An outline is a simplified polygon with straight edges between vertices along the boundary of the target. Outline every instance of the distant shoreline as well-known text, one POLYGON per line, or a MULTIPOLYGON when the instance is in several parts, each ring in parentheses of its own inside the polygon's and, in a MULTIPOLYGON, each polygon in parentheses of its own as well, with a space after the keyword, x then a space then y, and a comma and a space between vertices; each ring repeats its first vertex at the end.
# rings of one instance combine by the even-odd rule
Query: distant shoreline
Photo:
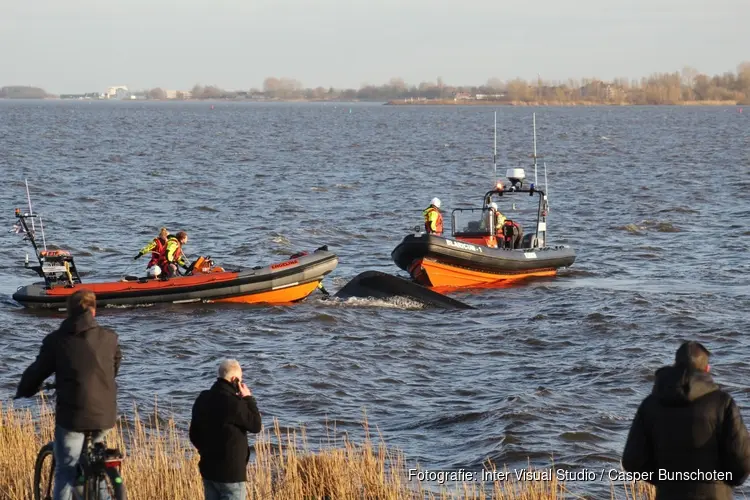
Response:
POLYGON ((495 100, 460 100, 456 101, 452 99, 448 100, 416 100, 412 101, 396 100, 392 100, 385 103, 386 105, 399 106, 489 106, 505 106, 538 107, 542 106, 573 107, 612 106, 622 107, 635 106, 733 106, 750 105, 750 103, 746 104, 742 104, 735 100, 729 100, 723 101, 717 100, 695 101, 686 101, 671 103, 644 104, 636 103, 619 102, 615 103, 609 102, 575 101, 571 102, 561 101, 533 101, 529 102, 519 101, 495 100))
POLYGON ((92 99, 61 98, 57 96, 47 96, 45 97, 0 97, 0 101, 20 101, 24 100, 45 101, 102 102, 131 102, 135 103, 150 102, 166 102, 173 103, 196 102, 226 102, 259 103, 364 103, 392 106, 471 106, 534 107, 635 107, 658 106, 750 106, 750 102, 746 103, 735 100, 722 100, 686 101, 671 103, 645 103, 574 101, 533 101, 529 102, 521 101, 493 100, 441 100, 437 99, 423 100, 390 100, 338 99, 282 99, 278 98, 260 99, 193 98, 185 99, 92 99))
POLYGON ((399 106, 617 106, 750 106, 750 61, 739 63, 736 73, 728 72, 711 76, 685 66, 680 72, 656 73, 639 79, 617 78, 607 81, 596 78, 568 79, 564 82, 543 80, 539 74, 533 82, 518 78, 505 81, 492 77, 483 85, 460 85, 448 84, 439 76, 435 82, 425 81, 418 84, 408 84, 398 76, 381 85, 363 84, 358 88, 306 87, 297 79, 266 77, 261 88, 227 90, 215 85, 194 84, 191 89, 166 89, 161 87, 132 89, 125 85, 107 87, 106 90, 80 93, 49 93, 39 87, 16 85, 0 87, 0 98, 31 98, 71 100, 208 100, 251 102, 363 102, 399 106))

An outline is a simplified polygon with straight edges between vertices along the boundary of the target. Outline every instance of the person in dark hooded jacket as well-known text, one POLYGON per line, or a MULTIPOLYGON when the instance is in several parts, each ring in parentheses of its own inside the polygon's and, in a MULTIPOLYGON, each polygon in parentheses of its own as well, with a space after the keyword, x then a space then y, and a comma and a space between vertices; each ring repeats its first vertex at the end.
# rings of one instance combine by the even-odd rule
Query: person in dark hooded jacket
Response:
POLYGON ((733 498, 731 488, 741 485, 750 473, 750 440, 739 410, 732 397, 717 386, 709 373, 709 351, 698 342, 684 342, 677 351, 674 365, 663 367, 657 370, 652 393, 643 401, 638 409, 628 435, 622 458, 622 468, 628 472, 648 475, 647 481, 656 486, 656 500, 720 500, 733 498))
MULTIPOLYGON (((83 289, 72 293, 67 302, 67 316, 58 329, 44 337, 37 358, 24 372, 17 388, 16 398, 31 397, 39 391, 45 379, 54 374, 56 389, 54 456, 56 466, 54 488, 54 500, 72 499, 77 464, 82 452, 85 431, 93 431, 92 442, 104 442, 106 433, 115 426, 117 415, 117 387, 115 379, 118 373, 122 356, 117 333, 99 325, 96 320, 96 295, 90 290, 83 289)), ((103 481, 99 488, 105 488, 103 481)))

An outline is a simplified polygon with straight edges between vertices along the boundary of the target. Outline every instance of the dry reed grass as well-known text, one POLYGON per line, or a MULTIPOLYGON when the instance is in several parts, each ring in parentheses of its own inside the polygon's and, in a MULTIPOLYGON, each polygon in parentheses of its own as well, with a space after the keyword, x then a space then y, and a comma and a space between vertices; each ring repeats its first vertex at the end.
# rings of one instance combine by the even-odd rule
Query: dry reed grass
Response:
MULTIPOLYGON (((556 480, 519 482, 514 479, 485 484, 469 482, 435 488, 433 483, 409 481, 404 455, 385 446, 382 441, 373 443, 365 422, 366 437, 362 444, 356 444, 345 438, 329 444, 316 453, 310 452, 304 430, 285 432, 275 420, 273 426, 257 436, 253 458, 249 466, 248 499, 381 499, 386 500, 407 499, 538 500, 551 500, 580 497, 556 480)), ((120 425, 108 437, 109 444, 125 451, 123 475, 130 500, 175 499, 203 499, 202 485, 198 469, 198 457, 173 418, 161 421, 155 408, 153 415, 144 421, 137 412, 131 423, 120 425)), ((49 406, 43 401, 36 416, 28 409, 22 410, 0 403, 0 500, 24 500, 32 498, 33 469, 37 452, 42 445, 53 438, 54 416, 49 406)), ((650 486, 638 483, 616 488, 612 484, 611 497, 630 500, 653 499, 653 492, 650 486)), ((487 470, 494 470, 490 463, 487 470)))

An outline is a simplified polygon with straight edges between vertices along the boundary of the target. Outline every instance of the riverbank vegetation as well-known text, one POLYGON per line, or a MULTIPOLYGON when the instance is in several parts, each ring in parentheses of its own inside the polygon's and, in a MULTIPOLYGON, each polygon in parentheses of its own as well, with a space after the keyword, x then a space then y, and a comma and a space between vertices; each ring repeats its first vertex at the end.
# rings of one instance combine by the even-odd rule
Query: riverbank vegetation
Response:
MULTIPOLYGON (((245 91, 227 91, 215 86, 194 86, 192 90, 182 93, 183 98, 211 99, 298 100, 386 101, 390 104, 429 104, 472 105, 495 104, 519 105, 721 105, 750 104, 750 61, 738 65, 736 73, 709 76, 687 66, 679 72, 660 73, 639 79, 617 78, 607 82, 597 78, 570 79, 566 81, 549 81, 540 77, 533 81, 518 79, 504 81, 498 78, 491 78, 483 85, 464 86, 447 83, 440 78, 433 82, 423 82, 417 85, 407 84, 402 78, 393 78, 387 83, 379 86, 364 84, 358 89, 306 88, 296 79, 267 77, 262 88, 245 91)), ((154 93, 159 95, 164 91, 157 89, 154 93)))
MULTIPOLYGON (((119 98, 161 100, 207 100, 348 101, 372 101, 393 104, 421 104, 480 105, 484 104, 523 105, 750 105, 750 61, 739 64, 736 71, 711 76, 689 67, 670 73, 659 73, 639 79, 619 78, 604 80, 597 78, 569 79, 565 81, 546 80, 541 76, 531 82, 518 78, 507 80, 492 77, 484 85, 459 85, 446 82, 440 77, 434 81, 408 85, 402 78, 392 78, 388 83, 380 85, 363 84, 359 89, 338 89, 331 87, 306 87, 297 79, 270 77, 266 78, 261 88, 227 90, 215 85, 195 85, 189 90, 171 90, 156 88, 125 92, 119 98)), ((3 87, 0 91, 0 98, 38 98, 48 96, 44 90, 30 87, 3 87)), ((106 99, 112 97, 105 93, 90 92, 85 94, 70 94, 62 98, 106 99)))
POLYGON ((0 88, 0 99, 41 99, 51 97, 46 91, 38 87, 20 86, 7 86, 0 88))
MULTIPOLYGON (((409 480, 408 469, 415 466, 408 463, 403 454, 369 438, 369 431, 361 444, 342 438, 318 448, 316 452, 309 451, 304 430, 282 430, 276 421, 256 437, 249 467, 248 499, 275 499, 376 498, 385 500, 406 499, 553 500, 567 498, 570 493, 582 494, 581 485, 567 485, 555 480, 525 481, 507 480, 487 483, 485 489, 480 489, 480 482, 465 482, 441 488, 434 482, 409 480)), ((156 408, 153 415, 143 419, 136 411, 131 421, 118 426, 109 436, 109 444, 125 451, 123 475, 130 500, 148 500, 159 498, 203 499, 202 485, 198 469, 198 459, 186 437, 186 431, 179 428, 174 418, 158 416, 156 408)), ((50 407, 44 404, 33 412, 0 403, 0 500, 26 500, 32 498, 33 469, 37 452, 41 446, 52 438, 54 422, 50 407)), ((654 498, 651 486, 638 484, 611 485, 611 498, 635 500, 654 498)))

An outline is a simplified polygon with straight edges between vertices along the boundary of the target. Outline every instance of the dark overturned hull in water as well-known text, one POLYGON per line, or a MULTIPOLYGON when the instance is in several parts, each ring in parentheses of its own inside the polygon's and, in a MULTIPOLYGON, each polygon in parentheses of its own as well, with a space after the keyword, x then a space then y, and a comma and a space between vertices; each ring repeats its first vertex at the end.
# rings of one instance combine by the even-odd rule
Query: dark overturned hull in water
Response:
POLYGON ((525 278, 535 276, 550 276, 556 274, 558 269, 572 265, 576 257, 574 249, 566 246, 512 249, 502 248, 494 248, 429 234, 407 235, 399 245, 392 251, 392 258, 398 267, 410 273, 414 280, 426 286, 445 288, 456 288, 488 285, 492 283, 525 278))
POLYGON ((367 271, 358 275, 337 292, 334 297, 344 299, 353 297, 386 299, 396 297, 405 297, 432 307, 452 309, 475 309, 469 305, 431 290, 409 280, 378 271, 367 271))
POLYGON ((46 289, 44 282, 22 287, 12 295, 14 300, 29 308, 65 309, 68 296, 80 289, 89 289, 97 295, 97 306, 131 306, 164 303, 223 302, 278 304, 292 303, 303 299, 315 290, 324 277, 337 267, 338 259, 334 253, 319 249, 314 252, 264 267, 194 274, 189 276, 178 276, 164 280, 131 277, 120 281, 89 283, 79 283, 72 286, 61 285, 46 289))

